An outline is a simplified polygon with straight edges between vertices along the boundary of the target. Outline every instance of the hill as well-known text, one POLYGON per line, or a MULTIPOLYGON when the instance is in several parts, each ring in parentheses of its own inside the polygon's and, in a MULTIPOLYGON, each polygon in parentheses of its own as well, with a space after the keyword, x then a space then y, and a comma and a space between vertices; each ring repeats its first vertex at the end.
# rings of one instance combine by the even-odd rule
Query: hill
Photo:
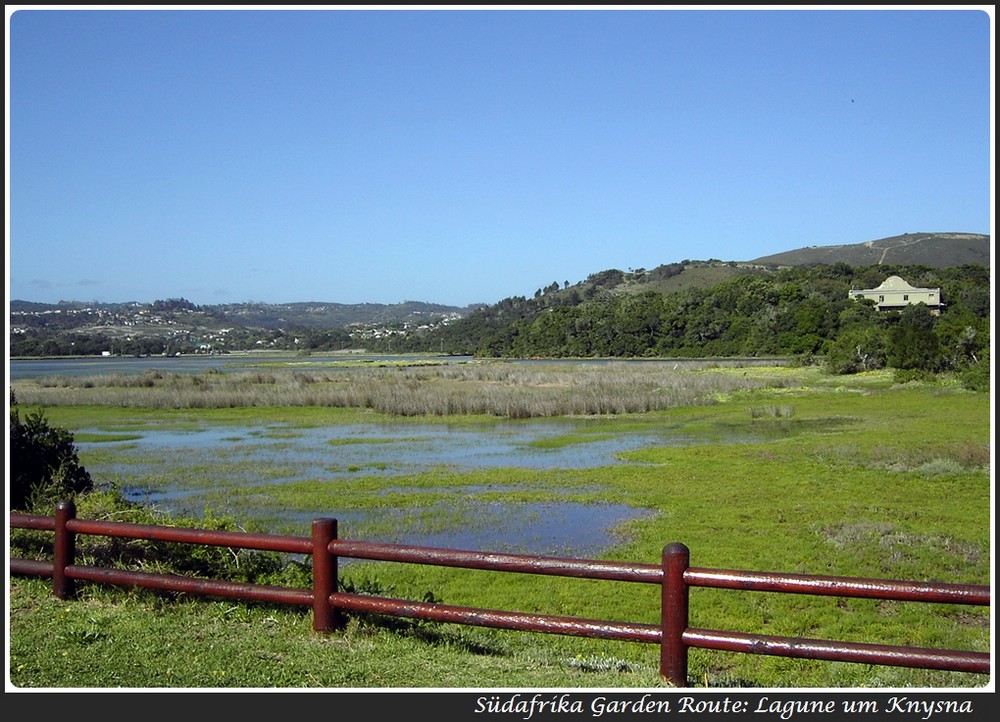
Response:
MULTIPOLYGON (((651 291, 667 294, 694 288, 707 289, 737 277, 751 275, 769 275, 780 269, 843 264, 855 268, 884 265, 901 266, 923 266, 939 269, 950 268, 966 265, 991 266, 991 236, 982 234, 952 233, 913 233, 854 244, 805 247, 744 261, 692 260, 664 264, 651 270, 642 269, 626 272, 607 270, 592 274, 585 281, 554 292, 553 298, 577 295, 586 298, 592 296, 596 289, 618 293, 640 293, 651 291)), ((552 293, 552 289, 543 289, 543 293, 552 293)))
POLYGON ((457 318, 469 313, 472 309, 424 302, 408 301, 403 303, 391 304, 365 303, 361 304, 344 304, 325 302, 301 302, 282 304, 226 304, 209 307, 221 318, 243 325, 270 328, 326 329, 347 327, 404 324, 419 324, 432 317, 457 318))
MULTIPOLYGON (((823 246, 809 246, 744 261, 687 261, 662 265, 648 272, 643 269, 625 275, 615 290, 619 292, 641 293, 648 291, 672 293, 694 288, 710 288, 739 276, 770 274, 779 269, 844 264, 856 268, 884 265, 903 266, 923 266, 940 269, 969 265, 991 268, 991 236, 983 234, 953 233, 910 233, 860 243, 823 246)), ((593 277, 602 277, 609 272, 593 275, 586 281, 570 288, 587 287, 593 277)))
MULTIPOLYGON (((748 261, 683 261, 646 269, 610 269, 594 273, 575 285, 553 283, 537 290, 533 298, 511 297, 425 335, 392 340, 392 350, 426 351, 441 348, 450 352, 500 357, 808 355, 823 355, 845 327, 859 322, 850 289, 877 287, 887 276, 899 274, 920 285, 939 287, 948 311, 947 323, 987 338, 990 307, 990 235, 922 232, 857 244, 804 248, 748 261)), ((874 315, 860 323, 877 327, 881 322, 874 315)), ((389 345, 376 343, 368 347, 387 351, 389 345)))
MULTIPOLYGON (((944 273, 951 269, 980 267, 975 276, 988 285, 991 256, 990 235, 959 233, 915 233, 855 244, 805 247, 747 261, 687 260, 662 264, 654 269, 600 270, 575 285, 554 283, 537 290, 534 298, 510 297, 491 305, 460 307, 412 301, 400 304, 341 304, 329 302, 255 303, 197 306, 181 298, 145 304, 131 302, 110 304, 10 302, 9 331, 11 355, 51 355, 117 353, 144 355, 260 349, 330 350, 362 347, 385 352, 426 351, 507 355, 512 352, 511 344, 541 314, 557 313, 549 319, 552 329, 572 316, 580 334, 592 327, 603 303, 632 298, 641 306, 641 297, 652 293, 665 297, 714 289, 732 282, 759 289, 776 284, 778 275, 811 269, 830 276, 837 290, 823 289, 823 294, 846 298, 846 283, 877 284, 897 268, 913 269, 912 274, 924 275, 921 269, 944 273)), ((640 314, 648 321, 673 313, 664 308, 643 310, 621 306, 618 317, 606 319, 607 335, 616 336, 640 314)), ((682 347, 693 353, 718 334, 718 318, 693 342, 682 347)), ((596 353, 588 346, 577 351, 582 354, 596 353)), ((624 353, 638 353, 645 348, 638 346, 624 353)), ((928 278, 925 282, 939 285, 944 282, 928 278)), ((670 321, 678 328, 688 322, 670 321)), ((555 342, 543 345, 550 351, 555 342)))
POLYGON ((167 299, 151 303, 97 303, 65 302, 50 304, 13 300, 9 306, 9 335, 11 356, 88 355, 108 353, 128 355, 153 355, 183 353, 213 353, 247 349, 316 350, 344 349, 370 338, 378 338, 388 330, 404 333, 425 331, 460 318, 473 311, 475 307, 457 307, 410 301, 397 304, 346 304, 315 302, 280 304, 251 303, 197 306, 184 299, 167 299))
POLYGON ((991 267, 991 239, 990 235, 961 233, 909 233, 856 244, 821 246, 811 246, 753 259, 752 264, 796 267, 801 266, 842 263, 852 266, 862 266, 891 264, 902 265, 922 265, 934 268, 946 268, 970 264, 991 267))

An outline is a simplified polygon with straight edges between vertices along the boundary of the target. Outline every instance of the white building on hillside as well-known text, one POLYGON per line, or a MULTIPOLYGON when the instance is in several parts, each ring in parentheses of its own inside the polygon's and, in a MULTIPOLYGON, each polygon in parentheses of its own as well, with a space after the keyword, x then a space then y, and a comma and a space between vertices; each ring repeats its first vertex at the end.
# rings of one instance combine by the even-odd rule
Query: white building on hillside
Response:
POLYGON ((943 307, 941 301, 939 288, 918 288, 910 285, 900 277, 894 275, 889 277, 875 289, 849 290, 849 297, 854 300, 871 299, 880 311, 900 310, 907 305, 925 303, 934 315, 939 314, 943 307))

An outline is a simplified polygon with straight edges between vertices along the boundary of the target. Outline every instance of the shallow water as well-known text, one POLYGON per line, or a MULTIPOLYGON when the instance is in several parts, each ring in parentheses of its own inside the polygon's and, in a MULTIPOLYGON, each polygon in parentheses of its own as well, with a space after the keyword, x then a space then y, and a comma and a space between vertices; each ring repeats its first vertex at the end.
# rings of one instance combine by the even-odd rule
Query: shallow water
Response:
MULTIPOLYGON (((334 500, 337 483, 361 476, 400 479, 377 493, 415 495, 440 494, 443 490, 407 487, 406 478, 432 469, 467 470, 507 467, 534 469, 583 469, 623 463, 616 456, 620 452, 666 442, 660 434, 625 434, 588 437, 586 421, 500 421, 480 426, 406 423, 348 424, 316 428, 295 428, 280 426, 205 426, 196 430, 151 429, 125 441, 91 428, 76 431, 88 440, 76 443, 95 482, 115 480, 127 497, 174 514, 204 514, 206 489, 190 486, 189 478, 208 475, 219 481, 219 487, 249 487, 303 481, 329 481, 334 500), (582 429, 583 433, 572 444, 539 447, 535 444, 582 429), (100 461, 85 460, 89 451, 99 452, 100 461)), ((366 540, 440 547, 582 557, 595 555, 615 542, 614 527, 650 512, 619 504, 585 504, 568 501, 512 503, 495 500, 498 488, 470 485, 446 490, 457 499, 452 505, 416 506, 369 512, 331 507, 306 513, 270 508, 250 512, 267 526, 292 523, 307 535, 312 518, 335 516, 346 529, 364 529, 376 512, 380 523, 378 536, 364 536, 366 540), (458 517, 445 528, 428 528, 423 520, 430 517, 458 517)), ((675 443, 691 443, 687 437, 675 437, 675 443)))
MULTIPOLYGON (((409 474, 444 465, 461 470, 512 466, 539 469, 568 468, 581 469, 618 463, 616 453, 666 441, 661 434, 618 435, 613 438, 588 438, 583 434, 580 442, 552 447, 536 446, 537 442, 566 434, 581 427, 571 422, 511 421, 478 426, 435 424, 350 424, 306 429, 276 426, 218 427, 207 426, 193 431, 161 429, 143 431, 140 438, 118 441, 109 433, 107 441, 97 440, 103 433, 94 429, 80 429, 78 433, 87 435, 88 441, 79 443, 80 448, 121 448, 130 454, 169 455, 181 462, 183 456, 211 452, 269 464, 290 463, 301 469, 301 479, 315 478, 318 469, 330 477, 354 475, 362 468, 372 472, 382 468, 386 473, 409 474)), ((675 436, 675 444, 690 443, 690 437, 675 436)))
MULTIPOLYGON (((467 471, 482 469, 588 469, 627 463, 618 458, 622 452, 652 446, 687 445, 709 441, 668 426, 609 434, 607 424, 580 419, 499 420, 479 425, 436 423, 358 423, 309 428, 274 425, 204 425, 195 429, 154 428, 131 434, 129 439, 95 429, 77 429, 80 457, 97 484, 115 482, 127 497, 173 514, 201 516, 210 506, 213 512, 255 518, 267 528, 300 529, 290 533, 307 535, 313 518, 337 517, 353 537, 373 541, 489 551, 517 550, 524 553, 582 557, 596 555, 616 542, 615 527, 650 512, 623 505, 581 503, 558 499, 564 490, 545 488, 549 501, 534 503, 497 501, 498 493, 519 491, 515 484, 491 487, 470 485, 431 489, 407 485, 406 480, 432 470, 467 471), (235 492, 298 482, 329 484, 329 506, 308 512, 273 507, 255 508, 244 494, 232 503, 235 492), (370 493, 402 495, 403 503, 397 508, 362 511, 338 504, 338 485, 361 479, 384 477, 387 485, 370 493), (425 505, 429 494, 445 495, 454 501, 425 505)), ((755 442, 745 427, 710 441, 755 442)), ((774 426, 761 426, 760 438, 773 438, 774 426)))
MULTIPOLYGON (((596 557, 615 540, 615 527, 626 521, 651 516, 652 512, 618 504, 583 504, 571 502, 522 502, 474 501, 466 503, 469 518, 476 520, 468 525, 444 530, 431 530, 424 528, 420 517, 427 509, 400 508, 379 511, 380 516, 387 517, 395 528, 392 532, 363 536, 364 541, 466 550, 586 558, 596 557)), ((335 515, 342 538, 360 538, 351 529, 363 530, 366 520, 365 513, 346 511, 335 515)), ((292 518, 301 521, 303 529, 308 529, 313 519, 329 515, 319 511, 295 514, 292 518)))
MULTIPOLYGON (((152 371, 160 371, 168 373, 203 373, 207 371, 243 371, 276 364, 294 364, 296 368, 306 370, 310 365, 341 361, 362 362, 389 362, 398 361, 400 357, 362 354, 337 354, 305 356, 264 352, 226 355, 192 355, 173 357, 158 356, 142 357, 95 357, 71 358, 11 359, 8 366, 9 380, 52 377, 77 377, 115 374, 136 375, 152 371)), ((472 357, 433 357, 443 363, 456 363, 468 360, 472 357)))

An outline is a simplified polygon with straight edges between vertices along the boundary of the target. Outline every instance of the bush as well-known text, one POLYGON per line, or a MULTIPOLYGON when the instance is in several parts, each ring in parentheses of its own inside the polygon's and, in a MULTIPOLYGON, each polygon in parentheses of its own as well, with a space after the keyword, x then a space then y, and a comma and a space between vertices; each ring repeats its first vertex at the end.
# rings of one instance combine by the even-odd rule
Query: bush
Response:
POLYGON ((893 373, 893 379, 895 384, 905 384, 913 382, 932 382, 936 380, 936 375, 931 371, 920 369, 895 369, 893 373))
POLYGON ((840 375, 857 373, 884 368, 886 364, 886 346, 884 336, 877 328, 855 328, 844 332, 830 345, 826 360, 827 370, 831 373, 840 375))
POLYGON ((964 369, 960 375, 960 379, 964 388, 974 391, 990 392, 990 384, 991 368, 989 351, 987 350, 979 361, 964 369))
MULTIPOLYGON (((51 426, 40 411, 20 417, 15 394, 10 392, 10 510, 51 515, 58 500, 73 499, 80 518, 227 531, 240 530, 236 521, 206 512, 204 519, 172 519, 153 510, 126 500, 117 489, 94 490, 92 477, 80 463, 72 434, 64 429, 51 426)), ((311 568, 299 562, 287 562, 280 554, 215 546, 162 543, 138 539, 81 535, 77 544, 78 563, 117 568, 141 568, 146 571, 227 579, 233 581, 298 586, 311 575, 311 568)), ((11 550, 26 558, 48 558, 52 552, 52 535, 29 530, 12 530, 10 540, 11 550)))
POLYGON ((94 484, 89 474, 79 461, 72 434, 64 429, 50 426, 41 411, 27 414, 22 421, 19 413, 15 396, 12 390, 10 396, 10 507, 14 510, 27 511, 62 498, 72 498, 78 494, 92 490, 94 484))
MULTIPOLYGON (((120 569, 139 569, 146 572, 210 578, 238 582, 297 587, 311 586, 311 565, 306 562, 286 559, 282 553, 209 545, 178 543, 120 537, 80 534, 76 541, 76 560, 78 564, 120 569)), ((233 519, 207 511, 202 519, 178 518, 129 501, 116 489, 93 491, 80 495, 76 502, 76 515, 81 519, 227 531, 243 531, 233 519)), ((52 559, 52 533, 12 528, 10 538, 11 556, 43 560, 52 559)), ((51 508, 43 511, 51 515, 51 508)))

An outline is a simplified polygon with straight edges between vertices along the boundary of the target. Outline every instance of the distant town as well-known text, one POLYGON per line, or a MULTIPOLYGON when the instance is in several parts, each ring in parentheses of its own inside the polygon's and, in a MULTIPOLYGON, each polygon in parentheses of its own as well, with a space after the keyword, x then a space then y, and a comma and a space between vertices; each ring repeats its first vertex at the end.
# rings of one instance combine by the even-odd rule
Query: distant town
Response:
POLYGON ((12 356, 63 355, 142 355, 215 354, 251 350, 346 350, 392 339, 430 333, 468 314, 465 309, 420 309, 421 303, 396 306, 365 305, 363 309, 335 304, 291 304, 280 306, 257 304, 199 307, 181 299, 147 304, 138 303, 102 304, 63 303, 54 305, 17 302, 12 305, 8 322, 12 356), (358 320, 343 321, 352 316, 358 320))

